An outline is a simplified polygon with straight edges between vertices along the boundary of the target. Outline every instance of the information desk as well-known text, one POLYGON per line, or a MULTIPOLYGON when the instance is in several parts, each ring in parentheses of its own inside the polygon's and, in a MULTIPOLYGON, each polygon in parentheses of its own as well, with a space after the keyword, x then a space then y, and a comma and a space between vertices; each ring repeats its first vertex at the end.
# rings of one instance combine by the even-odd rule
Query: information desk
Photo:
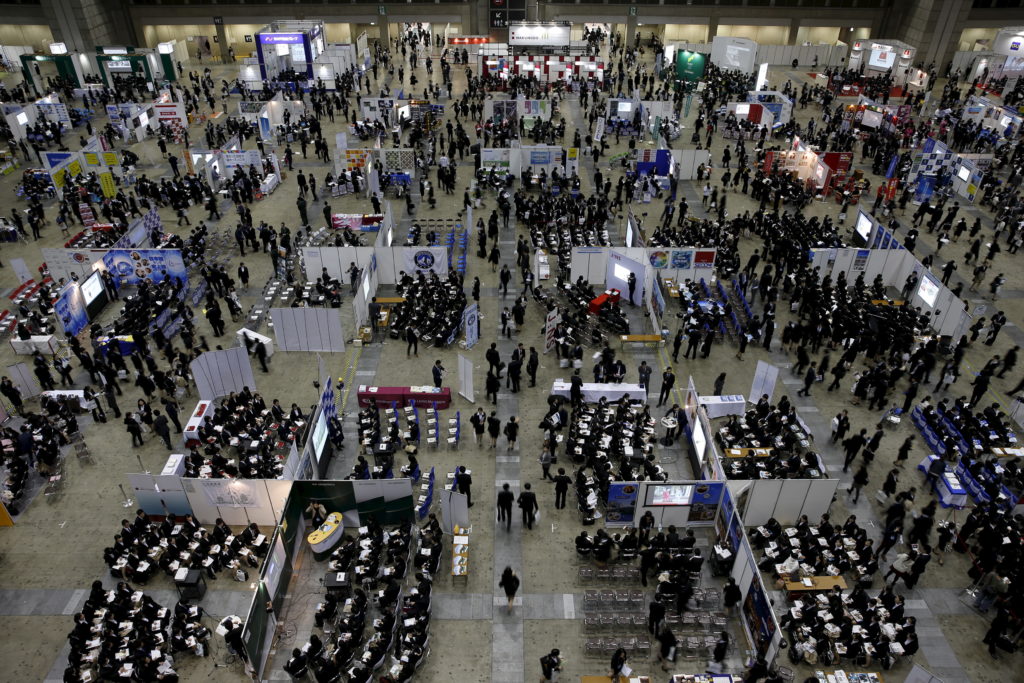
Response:
MULTIPOLYGON (((582 394, 584 402, 596 402, 603 397, 610 402, 618 402, 628 393, 632 401, 646 401, 647 395, 644 387, 638 384, 614 383, 582 383, 582 394)), ((556 379, 553 384, 551 393, 558 396, 562 396, 567 398, 571 396, 571 382, 560 379, 556 379)))
POLYGON ((246 347, 245 336, 250 339, 250 345, 254 342, 263 344, 267 353, 267 358, 270 358, 274 353, 274 347, 273 340, 269 337, 250 330, 246 328, 242 328, 236 332, 236 336, 239 346, 246 347))
POLYGON ((468 580, 468 569, 470 533, 470 529, 460 527, 456 526, 453 531, 452 550, 452 568, 451 572, 453 580, 458 577, 468 580))
MULTIPOLYGON (((944 470, 942 476, 937 478, 932 487, 939 498, 940 505, 945 508, 955 507, 961 509, 967 505, 968 499, 968 492, 958 477, 947 465, 943 464, 944 470)), ((918 469, 927 475, 932 464, 940 460, 935 454, 930 454, 918 464, 918 469)))
POLYGON ((403 407, 415 400, 418 406, 427 408, 437 403, 437 409, 447 409, 451 403, 451 391, 449 387, 436 388, 432 386, 397 387, 382 387, 359 385, 357 395, 360 408, 369 406, 371 400, 375 400, 380 408, 390 407, 390 403, 397 403, 399 407, 403 407))
POLYGON ((620 299, 620 292, 616 289, 610 289, 598 296, 589 303, 588 309, 590 313, 596 315, 605 303, 617 304, 620 299))
POLYGON ((845 579, 841 576, 812 576, 800 581, 786 581, 784 584, 784 590, 788 593, 792 594, 799 593, 808 593, 829 591, 838 586, 842 590, 847 590, 847 585, 845 579))
POLYGON ((35 335, 25 340, 15 337, 10 338, 10 344, 16 355, 32 355, 37 351, 44 355, 52 355, 56 353, 57 349, 57 338, 53 335, 35 335))
POLYGON ((342 516, 339 512, 331 512, 318 528, 308 534, 307 540, 310 545, 316 560, 321 561, 331 554, 334 547, 343 536, 344 526, 342 516))
POLYGON ((212 412, 213 406, 212 401, 204 400, 200 400, 188 420, 183 431, 183 434, 187 445, 190 441, 198 441, 199 437, 199 430, 205 423, 212 412))
POLYGON ((713 419, 729 415, 736 415, 741 416, 745 414, 746 408, 746 401, 744 396, 740 395, 724 395, 720 396, 699 396, 699 404, 704 407, 709 418, 713 419))
POLYGON ((80 390, 49 390, 41 393, 42 396, 49 397, 58 400, 62 400, 69 401, 72 407, 77 406, 77 410, 81 412, 91 410, 94 406, 91 401, 89 406, 84 397, 84 391, 80 390))

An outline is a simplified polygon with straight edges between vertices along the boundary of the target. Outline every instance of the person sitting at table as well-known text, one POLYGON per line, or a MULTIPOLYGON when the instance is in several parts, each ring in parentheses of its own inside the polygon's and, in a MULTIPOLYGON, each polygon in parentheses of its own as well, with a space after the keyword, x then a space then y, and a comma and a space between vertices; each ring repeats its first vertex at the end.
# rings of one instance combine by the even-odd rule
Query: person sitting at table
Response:
POLYGON ((293 422, 297 420, 305 420, 305 417, 302 411, 296 403, 292 403, 289 414, 289 419, 293 422))
POLYGON ((320 638, 315 634, 311 634, 305 652, 307 659, 311 661, 319 659, 325 650, 324 645, 320 638))

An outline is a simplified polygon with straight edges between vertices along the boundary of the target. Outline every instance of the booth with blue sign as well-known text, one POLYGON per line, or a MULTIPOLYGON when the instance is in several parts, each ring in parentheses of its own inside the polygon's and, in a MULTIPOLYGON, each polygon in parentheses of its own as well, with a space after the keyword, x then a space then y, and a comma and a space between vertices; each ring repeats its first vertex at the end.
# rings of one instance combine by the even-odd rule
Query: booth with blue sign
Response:
POLYGON ((271 23, 255 35, 256 52, 261 78, 265 80, 272 80, 283 74, 293 74, 300 79, 314 79, 313 63, 324 50, 324 26, 322 21, 309 21, 289 20, 271 23))

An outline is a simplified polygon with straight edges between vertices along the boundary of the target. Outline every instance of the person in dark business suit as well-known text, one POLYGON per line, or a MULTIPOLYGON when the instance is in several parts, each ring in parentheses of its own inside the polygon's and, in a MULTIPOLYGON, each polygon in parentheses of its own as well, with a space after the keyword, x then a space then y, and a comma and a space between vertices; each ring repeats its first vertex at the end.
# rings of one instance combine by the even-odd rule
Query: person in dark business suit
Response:
POLYGON ((437 388, 441 388, 445 370, 442 365, 440 360, 437 360, 432 368, 432 373, 434 385, 437 388))
POLYGON ((308 663, 306 655, 298 648, 294 648, 292 652, 292 656, 284 666, 284 670, 295 679, 299 679, 305 677, 308 671, 308 663))
POLYGON ((498 519, 499 523, 505 520, 506 524, 506 530, 510 532, 512 509, 515 497, 508 483, 502 485, 502 489, 498 494, 497 499, 498 519))
POLYGON ((523 525, 532 530, 532 526, 536 518, 536 514, 539 509, 535 493, 531 491, 531 486, 528 482, 523 485, 524 490, 521 493, 518 499, 518 504, 522 511, 523 517, 523 525))
POLYGON ((458 491, 467 496, 467 507, 471 507, 473 506, 471 494, 471 488, 472 480, 471 476, 467 471, 465 466, 460 466, 459 471, 455 477, 455 481, 458 491))
POLYGON ((555 509, 564 509, 566 505, 566 495, 572 480, 566 473, 564 468, 558 468, 558 475, 554 478, 555 490, 555 509))
POLYGON ((663 374, 662 383, 657 406, 661 406, 665 404, 674 385, 675 380, 675 376, 670 366, 663 374))

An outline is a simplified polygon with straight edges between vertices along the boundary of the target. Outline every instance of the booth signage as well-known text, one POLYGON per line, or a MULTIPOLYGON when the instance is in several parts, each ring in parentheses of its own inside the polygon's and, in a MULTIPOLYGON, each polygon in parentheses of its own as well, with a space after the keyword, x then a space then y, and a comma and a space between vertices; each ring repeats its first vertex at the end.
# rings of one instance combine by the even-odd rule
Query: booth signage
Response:
POLYGON ((509 29, 509 44, 519 46, 568 46, 570 42, 570 26, 566 24, 529 24, 517 22, 511 22, 509 29))
POLYGON ((261 44, 301 44, 303 41, 303 34, 299 33, 274 33, 270 34, 259 34, 258 39, 261 44))

